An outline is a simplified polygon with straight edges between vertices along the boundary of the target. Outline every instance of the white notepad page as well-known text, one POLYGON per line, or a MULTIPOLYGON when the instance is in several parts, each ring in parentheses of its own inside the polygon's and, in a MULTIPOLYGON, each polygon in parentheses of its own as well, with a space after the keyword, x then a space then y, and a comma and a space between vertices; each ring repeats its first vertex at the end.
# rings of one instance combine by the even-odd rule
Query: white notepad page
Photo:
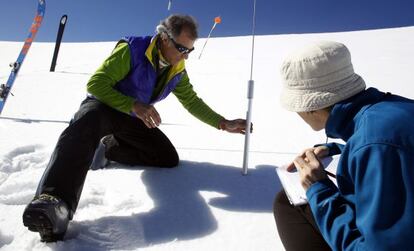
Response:
MULTIPOLYGON (((287 165, 275 168, 278 175, 282 185, 288 198, 292 205, 299 206, 297 205, 302 205, 307 203, 306 193, 304 189, 301 184, 300 179, 299 173, 297 171, 291 172, 286 171, 287 165)), ((326 170, 336 175, 336 171, 340 156, 341 155, 335 155, 335 156, 323 158, 321 161, 326 170)), ((333 182, 337 185, 335 178, 328 176, 333 182)))

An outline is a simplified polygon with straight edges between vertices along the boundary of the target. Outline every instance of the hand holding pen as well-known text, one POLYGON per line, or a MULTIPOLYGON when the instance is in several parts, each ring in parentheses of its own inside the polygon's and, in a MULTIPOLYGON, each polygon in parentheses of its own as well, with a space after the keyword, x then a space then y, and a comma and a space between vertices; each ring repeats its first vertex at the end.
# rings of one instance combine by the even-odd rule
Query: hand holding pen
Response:
POLYGON ((302 186, 306 190, 314 183, 322 179, 326 179, 328 175, 335 178, 335 175, 325 170, 323 166, 319 160, 319 158, 325 157, 329 154, 329 149, 325 146, 319 146, 317 147, 311 148, 304 150, 301 154, 296 157, 292 163, 288 165, 287 170, 292 172, 296 168, 299 172, 302 186))

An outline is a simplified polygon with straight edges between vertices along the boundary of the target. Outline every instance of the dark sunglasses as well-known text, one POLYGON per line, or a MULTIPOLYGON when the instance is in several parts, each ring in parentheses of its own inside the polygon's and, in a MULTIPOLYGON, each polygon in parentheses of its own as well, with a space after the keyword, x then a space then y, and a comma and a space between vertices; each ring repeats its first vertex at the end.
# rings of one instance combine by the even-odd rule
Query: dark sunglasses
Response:
POLYGON ((192 52, 195 48, 196 47, 194 47, 190 49, 178 43, 169 35, 168 34, 169 39, 173 42, 175 48, 182 54, 188 54, 192 52))

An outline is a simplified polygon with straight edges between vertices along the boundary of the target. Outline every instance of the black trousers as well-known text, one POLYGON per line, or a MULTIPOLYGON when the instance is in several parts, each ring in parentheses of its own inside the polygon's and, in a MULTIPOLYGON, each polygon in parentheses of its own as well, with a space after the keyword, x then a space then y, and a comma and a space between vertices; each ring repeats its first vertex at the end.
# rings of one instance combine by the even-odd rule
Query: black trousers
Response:
POLYGON ((82 103, 70 124, 61 134, 50 160, 37 189, 36 195, 47 193, 58 197, 64 200, 69 206, 73 215, 76 210, 80 197, 85 179, 93 158, 96 149, 102 137, 112 134, 111 139, 116 142, 110 143, 106 149, 106 157, 111 160, 121 163, 131 165, 139 165, 163 167, 173 167, 178 164, 179 158, 174 146, 162 131, 157 128, 151 129, 147 128, 141 120, 113 109, 97 100, 90 98, 86 98, 82 103))
POLYGON ((283 190, 277 194, 274 201, 273 210, 279 236, 286 250, 287 251, 320 251, 331 250, 327 243, 323 238, 314 219, 310 208, 308 204, 301 206, 292 206, 289 201, 284 191, 283 190))

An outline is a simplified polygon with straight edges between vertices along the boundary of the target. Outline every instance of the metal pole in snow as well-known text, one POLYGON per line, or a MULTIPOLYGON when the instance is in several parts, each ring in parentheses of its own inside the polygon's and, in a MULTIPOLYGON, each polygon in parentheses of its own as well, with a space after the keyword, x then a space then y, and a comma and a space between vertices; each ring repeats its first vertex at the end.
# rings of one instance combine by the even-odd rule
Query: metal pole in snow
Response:
POLYGON ((251 113, 253 97, 254 84, 254 80, 252 79, 253 75, 253 65, 254 51, 255 31, 255 27, 256 5, 256 0, 254 0, 253 13, 252 37, 251 62, 251 66, 250 79, 248 82, 248 92, 247 96, 248 100, 248 108, 246 116, 246 127, 245 140, 244 149, 243 166, 242 173, 243 175, 247 175, 248 169, 249 146, 250 142, 251 126, 251 113))

